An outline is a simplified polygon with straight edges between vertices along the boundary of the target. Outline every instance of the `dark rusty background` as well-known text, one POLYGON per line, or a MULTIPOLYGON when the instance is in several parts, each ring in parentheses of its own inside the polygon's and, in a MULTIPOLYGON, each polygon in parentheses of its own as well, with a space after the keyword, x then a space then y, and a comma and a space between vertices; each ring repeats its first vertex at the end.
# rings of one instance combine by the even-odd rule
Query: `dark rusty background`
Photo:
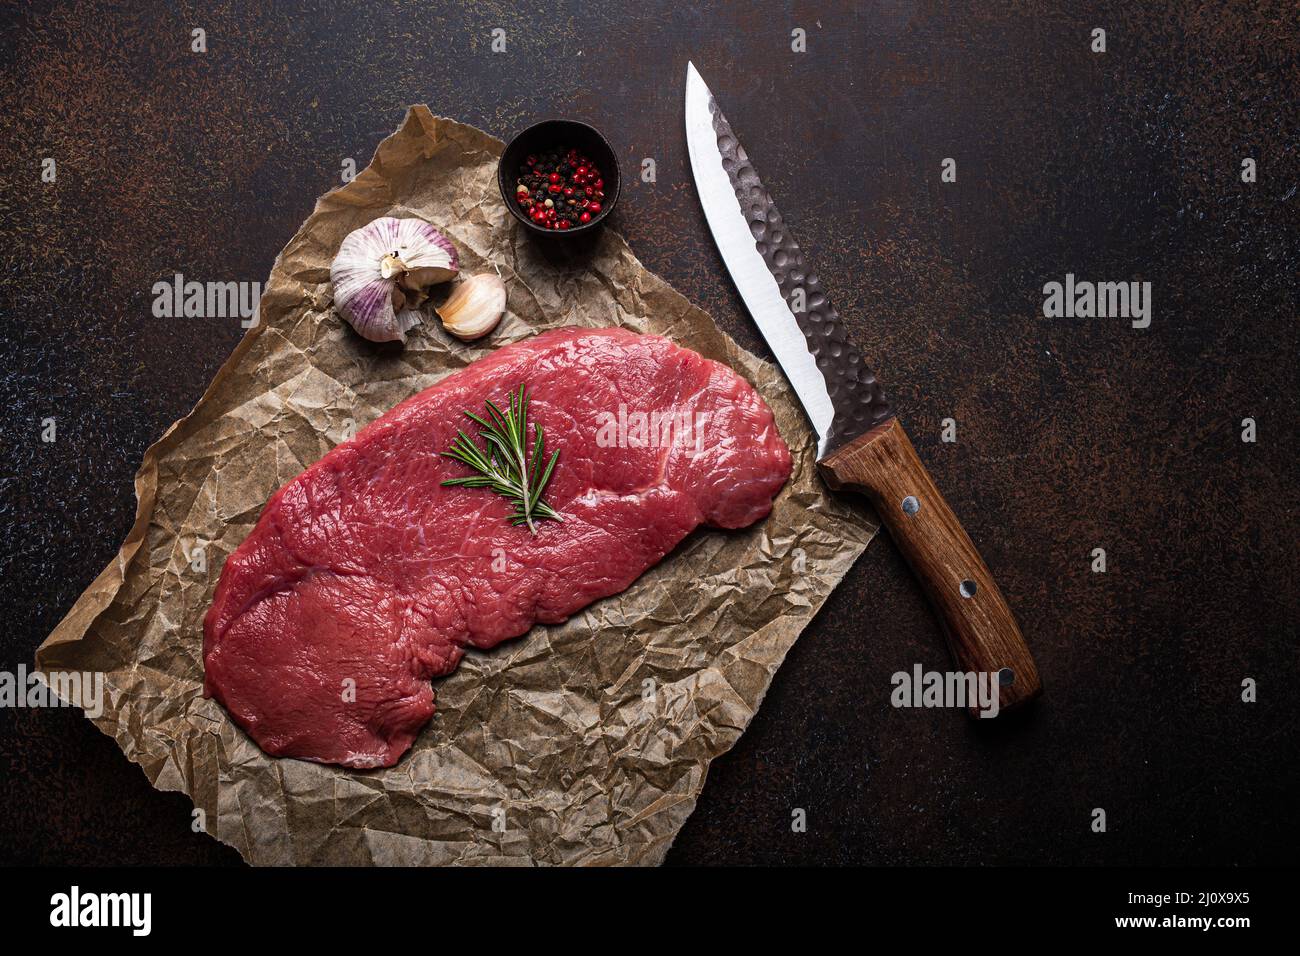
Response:
MULTIPOLYGON (((194 280, 258 280, 350 156, 361 167, 414 101, 504 137, 539 117, 564 114, 596 123, 618 148, 629 180, 615 217, 636 252, 748 347, 766 355, 708 237, 687 168, 681 113, 686 59, 699 65, 905 420, 919 449, 999 579, 1039 660, 1047 693, 1032 712, 992 727, 951 711, 891 709, 889 675, 914 663, 947 666, 940 633, 894 548, 882 537, 864 556, 793 650, 747 734, 713 769, 698 808, 668 857, 674 863, 1241 863, 1290 861, 1297 758, 1297 292, 1300 51, 1294 3, 1021 4, 825 3, 813 4, 260 4, 5 4, 0 32, 0 428, 1 432, 0 669, 32 661, 34 649, 116 551, 133 517, 132 476, 146 446, 192 406, 241 334, 237 321, 152 318, 150 286, 178 270, 194 280), (1144 331, 1121 319, 1043 319, 1041 286, 1068 273, 1096 280, 1154 282, 1154 320, 1144 331), (657 184, 636 179, 643 156, 657 160, 657 184), (1089 52, 1090 28, 1106 28, 1108 52, 1089 52), (39 441, 43 417, 58 419, 58 443, 39 441), (1092 808, 1107 810, 1109 833, 1089 832, 1092 808), (958 420, 958 443, 939 443, 943 418, 958 420), (207 30, 208 53, 190 53, 191 28, 207 30), (807 29, 809 53, 790 52, 792 28, 807 29), (39 182, 44 156, 57 158, 57 184, 39 182), (1090 573, 1092 548, 1106 548, 1109 572, 1090 573), (1257 159, 1259 182, 1241 183, 1240 160, 1257 159), (1258 680, 1259 703, 1240 702, 1240 682, 1258 680), (1258 443, 1239 440, 1244 416, 1258 420, 1258 443), (940 162, 957 159, 958 183, 940 183, 940 162), (496 26, 507 29, 508 53, 488 50, 496 26), (807 809, 808 833, 790 832, 795 807, 807 809)), ((188 800, 161 792, 77 711, 0 710, 0 861, 238 863, 235 852, 191 830, 188 800)))

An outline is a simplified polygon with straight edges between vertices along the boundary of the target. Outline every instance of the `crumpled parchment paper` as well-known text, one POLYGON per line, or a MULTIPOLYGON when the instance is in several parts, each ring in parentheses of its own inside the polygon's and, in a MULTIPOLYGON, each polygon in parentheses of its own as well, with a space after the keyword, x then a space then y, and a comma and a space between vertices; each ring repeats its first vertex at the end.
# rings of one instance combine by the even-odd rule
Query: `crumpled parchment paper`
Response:
POLYGON ((255 864, 658 864, 694 806, 712 759, 730 748, 750 721, 790 646, 875 533, 866 507, 830 496, 815 473, 813 435, 779 371, 739 347, 702 312, 641 265, 619 235, 604 229, 589 250, 568 251, 527 237, 504 208, 494 177, 501 141, 416 106, 356 180, 328 194, 278 257, 262 298, 260 324, 248 332, 192 412, 147 450, 136 478, 137 516, 118 556, 89 587, 36 654, 42 671, 104 671, 104 712, 95 722, 160 789, 185 791, 202 811, 207 830, 255 864), (400 401, 504 343, 564 324, 617 325, 665 335, 746 375, 769 401, 795 457, 795 471, 769 519, 739 533, 700 530, 623 594, 599 602, 560 627, 542 627, 486 653, 468 652, 455 674, 436 683, 437 713, 408 754, 392 769, 362 772, 267 756, 202 691, 202 621, 224 560, 251 530, 270 494, 338 443, 400 401), (382 215, 422 217, 444 231, 460 250, 463 275, 498 268, 508 284, 509 313, 497 332, 475 346, 455 342, 432 320, 412 331, 406 348, 362 342, 332 311, 328 267, 345 234, 382 215))

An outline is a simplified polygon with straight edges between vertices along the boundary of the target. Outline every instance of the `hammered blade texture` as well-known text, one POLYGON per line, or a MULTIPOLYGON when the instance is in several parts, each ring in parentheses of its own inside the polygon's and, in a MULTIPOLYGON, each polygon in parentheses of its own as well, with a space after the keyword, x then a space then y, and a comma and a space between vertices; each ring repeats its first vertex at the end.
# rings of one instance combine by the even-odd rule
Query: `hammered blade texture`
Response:
POLYGON ((824 292, 818 277, 809 269, 798 246, 715 100, 710 96, 709 105, 723 165, 755 241, 755 245, 777 283, 825 379, 835 414, 825 445, 828 452, 889 419, 894 414, 874 373, 864 362, 861 354, 849 341, 844 324, 824 292), (803 290, 803 308, 796 308, 799 289, 803 290))

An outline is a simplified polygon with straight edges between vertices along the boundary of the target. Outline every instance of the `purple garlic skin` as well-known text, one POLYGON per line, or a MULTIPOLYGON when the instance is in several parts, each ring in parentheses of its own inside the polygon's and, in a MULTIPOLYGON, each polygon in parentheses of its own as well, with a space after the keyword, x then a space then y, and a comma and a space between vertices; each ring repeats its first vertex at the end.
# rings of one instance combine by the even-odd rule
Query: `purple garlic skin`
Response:
POLYGON ((331 267, 335 307, 361 336, 373 342, 405 341, 405 333, 420 321, 419 309, 427 299, 430 287, 455 277, 459 269, 458 254, 450 241, 431 225, 421 219, 382 217, 350 233, 342 242, 331 267))

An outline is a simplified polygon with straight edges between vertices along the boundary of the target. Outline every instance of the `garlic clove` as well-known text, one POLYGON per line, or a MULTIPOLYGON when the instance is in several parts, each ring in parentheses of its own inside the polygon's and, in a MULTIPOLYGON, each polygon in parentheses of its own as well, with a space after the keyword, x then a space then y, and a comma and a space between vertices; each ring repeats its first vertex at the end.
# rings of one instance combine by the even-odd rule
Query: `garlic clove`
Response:
POLYGON ((442 306, 436 310, 447 332, 464 341, 474 340, 488 334, 497 326, 505 312, 507 297, 505 285, 499 275, 488 273, 473 276, 457 285, 450 296, 442 306))
POLYGON ((415 267, 408 264, 406 271, 399 277, 398 282, 409 289, 417 289, 424 290, 431 286, 445 282, 457 276, 456 270, 443 267, 415 267))

